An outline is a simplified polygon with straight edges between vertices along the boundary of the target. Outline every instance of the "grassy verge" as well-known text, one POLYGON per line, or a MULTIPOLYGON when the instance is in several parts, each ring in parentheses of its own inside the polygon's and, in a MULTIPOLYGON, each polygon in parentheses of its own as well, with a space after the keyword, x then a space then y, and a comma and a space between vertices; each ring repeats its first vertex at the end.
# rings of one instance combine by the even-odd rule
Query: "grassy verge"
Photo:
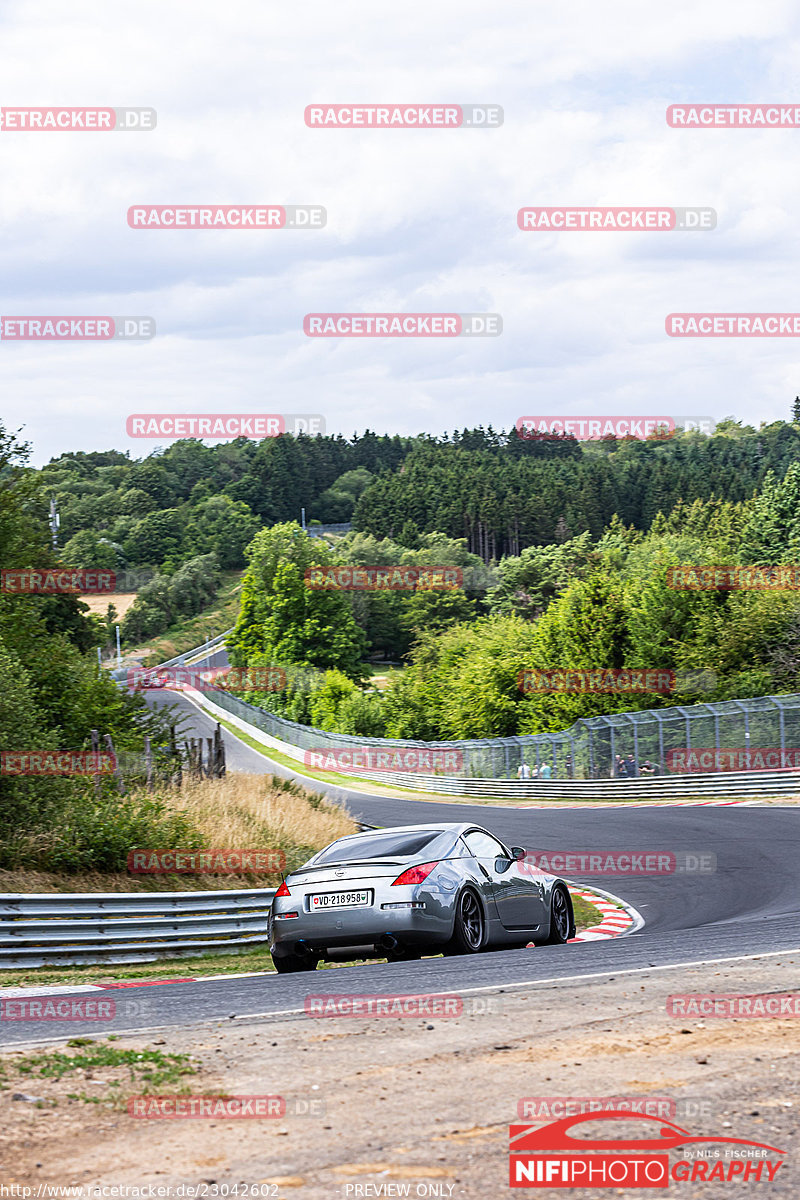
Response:
MULTIPOLYGON (((89 966, 59 966, 0 971, 0 987, 31 985, 101 983, 123 980, 138 980, 175 979, 256 972, 275 972, 267 946, 260 946, 238 954, 197 956, 190 958, 163 960, 158 963, 104 964, 89 966)), ((577 896, 573 896, 577 932, 596 926, 602 921, 602 915, 592 904, 577 896)), ((349 963, 335 964, 325 963, 317 969, 336 969, 349 963)), ((372 958, 366 962, 386 961, 372 958)))
POLYGON ((580 897, 573 894, 572 899, 577 933, 600 924, 603 919, 601 912, 594 905, 580 897))

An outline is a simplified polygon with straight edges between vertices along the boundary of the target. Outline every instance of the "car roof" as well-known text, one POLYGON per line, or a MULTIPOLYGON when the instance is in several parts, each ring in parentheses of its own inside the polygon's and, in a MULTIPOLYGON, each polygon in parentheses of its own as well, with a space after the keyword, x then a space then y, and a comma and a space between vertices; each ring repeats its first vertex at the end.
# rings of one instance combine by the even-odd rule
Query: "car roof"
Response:
POLYGON ((346 835, 336 840, 349 840, 364 837, 372 837, 378 834, 398 834, 428 831, 438 831, 456 834, 475 828, 483 828, 471 822, 454 823, 450 822, 434 822, 429 823, 400 826, 377 827, 354 834, 346 835))

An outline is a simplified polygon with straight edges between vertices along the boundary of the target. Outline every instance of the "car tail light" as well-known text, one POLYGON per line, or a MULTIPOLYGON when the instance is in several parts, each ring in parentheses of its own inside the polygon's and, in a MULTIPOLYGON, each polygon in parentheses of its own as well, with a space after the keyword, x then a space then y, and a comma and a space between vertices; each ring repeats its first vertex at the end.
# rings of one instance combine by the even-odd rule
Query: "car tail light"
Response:
POLYGON ((275 894, 275 898, 286 897, 290 897, 291 895, 286 883, 283 879, 280 887, 275 894))
POLYGON ((409 868, 405 871, 393 882, 392 886, 405 885, 412 885, 422 883, 437 865, 439 860, 409 868))

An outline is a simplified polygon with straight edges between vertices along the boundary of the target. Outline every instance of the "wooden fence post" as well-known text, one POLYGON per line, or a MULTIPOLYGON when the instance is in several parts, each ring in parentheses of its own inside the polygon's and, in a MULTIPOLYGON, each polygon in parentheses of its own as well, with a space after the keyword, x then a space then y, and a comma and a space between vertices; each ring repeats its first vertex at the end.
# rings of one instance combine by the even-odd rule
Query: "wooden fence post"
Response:
POLYGON ((216 778, 222 778, 226 773, 225 745, 222 736, 221 725, 217 722, 214 738, 214 774, 216 778))
POLYGON ((146 769, 146 785, 148 790, 152 791, 154 787, 153 770, 153 761, 152 748, 150 738, 146 736, 144 740, 145 763, 146 769))
POLYGON ((115 750, 112 738, 110 734, 104 734, 104 740, 107 748, 114 762, 114 771, 118 792, 123 795, 126 793, 125 787, 120 766, 115 750))
POLYGON ((171 736, 170 743, 171 757, 175 765, 175 769, 172 779, 173 784, 179 789, 182 787, 182 778, 183 776, 181 755, 176 740, 176 734, 175 725, 171 725, 171 736))
POLYGON ((99 798, 101 790, 101 778, 98 769, 98 759, 100 742, 98 729, 91 729, 91 738, 93 761, 95 766, 94 775, 94 789, 96 798, 99 798))

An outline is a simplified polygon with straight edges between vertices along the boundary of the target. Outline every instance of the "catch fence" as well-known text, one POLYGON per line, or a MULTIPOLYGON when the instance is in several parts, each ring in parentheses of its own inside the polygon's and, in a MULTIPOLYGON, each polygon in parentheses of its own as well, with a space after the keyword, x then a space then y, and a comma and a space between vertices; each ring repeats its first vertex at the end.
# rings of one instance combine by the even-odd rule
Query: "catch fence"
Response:
POLYGON ((343 750, 369 747, 391 752, 445 750, 459 751, 460 769, 447 768, 446 775, 479 779, 515 778, 522 763, 539 779, 604 779, 620 777, 618 759, 633 761, 627 776, 671 775, 788 770, 800 768, 800 693, 621 713, 579 719, 567 731, 501 738, 430 742, 395 739, 380 739, 334 733, 293 722, 216 688, 205 693, 216 705, 279 740, 305 750, 343 750))

